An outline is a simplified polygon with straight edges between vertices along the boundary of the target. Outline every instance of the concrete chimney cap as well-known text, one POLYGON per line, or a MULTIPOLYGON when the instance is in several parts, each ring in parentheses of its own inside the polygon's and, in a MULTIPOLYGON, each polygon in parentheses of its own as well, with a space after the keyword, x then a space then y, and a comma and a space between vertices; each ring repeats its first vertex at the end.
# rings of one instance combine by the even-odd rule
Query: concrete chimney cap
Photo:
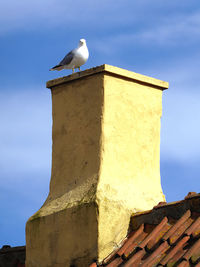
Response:
POLYGON ((59 78, 51 80, 46 83, 46 87, 51 89, 52 88, 56 86, 61 84, 70 82, 84 77, 89 76, 103 72, 108 74, 112 76, 124 77, 126 79, 134 81, 139 83, 151 85, 153 87, 163 90, 168 89, 169 85, 168 82, 167 82, 147 76, 143 75, 117 67, 105 64, 99 66, 85 70, 86 71, 77 72, 73 74, 59 78))

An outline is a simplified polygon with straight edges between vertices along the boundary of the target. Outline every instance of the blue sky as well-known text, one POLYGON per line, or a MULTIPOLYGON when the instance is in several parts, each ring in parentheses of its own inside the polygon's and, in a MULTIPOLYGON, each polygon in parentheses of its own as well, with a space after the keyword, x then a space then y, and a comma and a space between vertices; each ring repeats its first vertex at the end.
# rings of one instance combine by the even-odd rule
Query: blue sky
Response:
POLYGON ((200 92, 199 88, 200 52, 200 0, 175 0, 171 1, 151 0, 117 0, 95 0, 76 1, 64 0, 9 0, 0 2, 0 113, 0 195, 1 207, 0 230, 0 247, 5 244, 16 246, 25 244, 25 222, 44 202, 48 193, 51 168, 51 98, 50 91, 45 88, 46 81, 69 74, 72 71, 49 72, 49 68, 58 63, 68 51, 77 46, 80 37, 86 39, 90 53, 90 57, 83 69, 105 64, 113 65, 146 75, 165 80, 170 83, 170 87, 163 95, 163 110, 161 134, 161 172, 162 186, 168 202, 183 199, 189 191, 199 192, 200 184, 199 176, 200 170, 200 92))

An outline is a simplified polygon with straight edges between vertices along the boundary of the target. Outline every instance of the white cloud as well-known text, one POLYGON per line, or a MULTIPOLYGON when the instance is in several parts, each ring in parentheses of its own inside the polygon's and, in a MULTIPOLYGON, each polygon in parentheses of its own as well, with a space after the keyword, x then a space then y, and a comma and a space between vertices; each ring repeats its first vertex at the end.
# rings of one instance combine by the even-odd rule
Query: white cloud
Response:
POLYGON ((171 16, 168 18, 165 17, 156 27, 147 31, 142 32, 137 35, 137 39, 142 41, 143 42, 166 45, 167 44, 173 45, 180 44, 180 40, 183 40, 182 44, 183 46, 187 44, 195 41, 200 39, 199 33, 200 21, 200 12, 193 12, 195 13, 188 14, 171 16))
MULTIPOLYGON (((145 28, 153 23, 155 16, 158 25, 163 17, 169 17, 169 14, 164 12, 169 8, 174 9, 181 4, 177 0, 172 3, 165 1, 165 2, 158 0, 151 1, 145 0, 137 0, 133 1, 127 0, 121 1, 109 0, 111 1, 103 0, 99 1, 87 0, 84 1, 80 0, 72 1, 74 0, 28 0, 22 0, 16 1, 14 0, 0 1, 0 21, 1 25, 0 34, 20 30, 28 30, 37 29, 37 30, 55 27, 65 27, 68 32, 71 28, 86 26, 90 29, 94 27, 98 32, 98 28, 109 29, 117 28, 124 25, 127 28, 132 27, 136 21, 138 26, 143 26, 144 22, 147 21, 145 28)), ((186 22, 183 21, 183 28, 189 21, 189 25, 195 25, 197 31, 199 23, 198 12, 195 17, 188 19, 186 17, 186 22)), ((154 40, 154 30, 151 32, 145 32, 138 36, 139 38, 150 39, 154 40)), ((158 30, 157 34, 161 34, 160 38, 164 40, 168 33, 167 27, 162 33, 158 30)), ((181 6, 187 8, 188 2, 183 0, 181 6)), ((191 28, 186 27, 186 30, 190 30, 191 28)), ((170 20, 168 25, 171 25, 170 20)), ((176 19, 177 15, 174 16, 176 19)))
MULTIPOLYGON (((131 44, 135 46, 141 45, 146 46, 163 46, 161 47, 181 46, 180 48, 184 47, 190 44, 194 44, 200 41, 199 29, 200 27, 200 11, 194 11, 190 13, 181 14, 176 14, 169 16, 158 16, 156 23, 151 21, 147 24, 142 24, 143 27, 139 26, 136 31, 127 28, 129 32, 123 33, 115 33, 100 39, 93 39, 93 45, 96 50, 108 54, 115 53, 123 47, 125 49, 131 45, 131 44)), ((137 21, 140 21, 139 17, 137 21)))
POLYGON ((111 1, 101 0, 103 1, 95 1, 89 0, 83 1, 79 0, 75 1, 70 0, 66 1, 62 0, 42 0, 44 1, 36 0, 29 0, 31 1, 21 0, 17 1, 13 0, 6 1, 0 1, 0 22, 3 27, 1 27, 0 33, 4 33, 20 29, 31 30, 35 28, 39 29, 44 28, 50 28, 60 26, 68 27, 67 28, 68 31, 76 26, 80 27, 83 25, 88 24, 89 27, 95 27, 99 24, 107 22, 111 19, 114 22, 120 23, 121 19, 117 16, 110 16, 117 10, 119 10, 122 5, 113 0, 111 1))
POLYGON ((173 57, 173 55, 163 62, 159 59, 156 63, 152 62, 152 64, 146 68, 144 66, 143 72, 151 76, 155 76, 159 79, 167 80, 170 84, 170 92, 172 90, 176 92, 179 90, 181 95, 183 91, 185 91, 192 94, 194 90, 195 91, 199 91, 199 79, 200 59, 200 53, 191 51, 191 55, 189 51, 188 55, 182 54, 179 58, 173 57))

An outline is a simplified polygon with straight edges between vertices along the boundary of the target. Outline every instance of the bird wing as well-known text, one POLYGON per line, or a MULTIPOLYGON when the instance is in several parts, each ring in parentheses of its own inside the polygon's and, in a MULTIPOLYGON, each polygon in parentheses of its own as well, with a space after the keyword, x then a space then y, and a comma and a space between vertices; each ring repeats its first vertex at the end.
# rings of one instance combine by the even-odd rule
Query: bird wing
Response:
POLYGON ((61 64, 61 66, 70 64, 70 63, 72 60, 74 56, 74 50, 73 50, 69 52, 63 59, 59 64, 60 66, 61 64))

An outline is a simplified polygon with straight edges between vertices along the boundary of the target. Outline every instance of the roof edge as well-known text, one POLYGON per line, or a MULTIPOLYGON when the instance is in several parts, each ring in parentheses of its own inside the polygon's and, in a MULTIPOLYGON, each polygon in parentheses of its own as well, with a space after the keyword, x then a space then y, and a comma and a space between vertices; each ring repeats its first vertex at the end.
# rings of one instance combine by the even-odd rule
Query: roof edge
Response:
POLYGON ((185 199, 179 201, 167 203, 162 202, 150 210, 133 213, 131 216, 131 226, 134 230, 135 229, 140 226, 144 222, 152 224, 157 224, 160 220, 166 216, 168 217, 169 216, 175 219, 177 219, 181 216, 189 209, 192 211, 199 212, 200 214, 200 193, 195 193, 195 194, 185 197, 185 199))

